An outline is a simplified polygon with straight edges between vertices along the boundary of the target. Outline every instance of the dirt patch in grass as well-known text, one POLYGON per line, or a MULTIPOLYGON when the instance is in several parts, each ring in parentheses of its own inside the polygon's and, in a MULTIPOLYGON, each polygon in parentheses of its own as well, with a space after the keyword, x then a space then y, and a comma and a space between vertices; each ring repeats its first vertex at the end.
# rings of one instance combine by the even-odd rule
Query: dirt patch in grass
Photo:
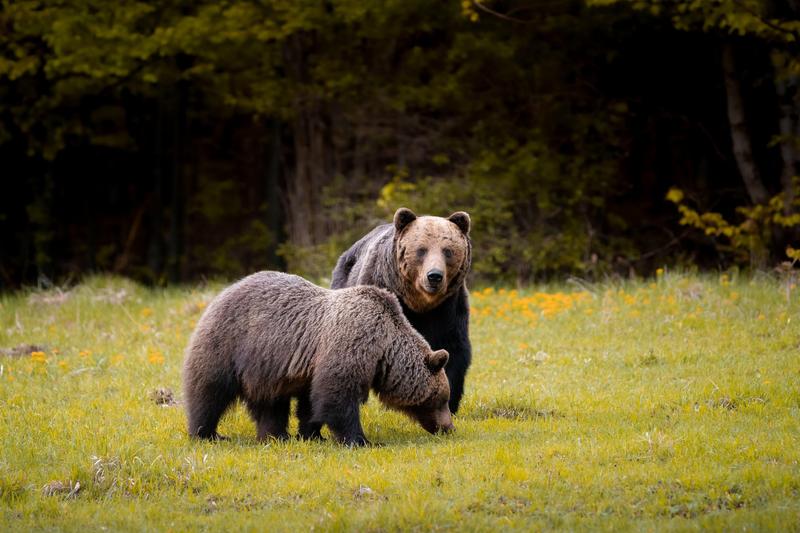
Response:
POLYGON ((659 359, 652 350, 646 354, 640 357, 639 362, 639 366, 646 367, 655 366, 661 363, 660 359, 659 359))
POLYGON ((64 291, 59 289, 48 291, 31 293, 27 300, 30 305, 52 305, 59 306, 67 302, 72 297, 72 291, 64 291))
POLYGON ((18 344, 20 345, 5 349, 0 349, 0 356, 21 357, 25 357, 30 356, 32 352, 42 352, 46 351, 46 347, 42 345, 32 344, 18 344))
POLYGON ((483 420, 497 418, 513 420, 528 420, 552 418, 560 418, 564 416, 554 409, 538 409, 532 406, 510 402, 497 402, 495 403, 480 403, 473 409, 469 413, 466 418, 477 420, 483 420))
POLYGON ((505 515, 518 513, 527 511, 531 504, 531 500, 524 498, 501 495, 496 498, 487 501, 471 503, 466 509, 471 512, 486 513, 496 515, 505 515))
POLYGON ((151 391, 148 396, 156 405, 167 407, 175 406, 179 404, 175 397, 173 392, 170 388, 160 387, 151 391))
POLYGON ((209 495, 205 500, 200 509, 203 514, 212 514, 223 511, 232 512, 251 512, 275 508, 293 508, 300 504, 303 498, 299 495, 294 495, 287 497, 274 496, 269 498, 263 499, 257 498, 249 494, 239 497, 226 497, 214 495, 209 495))
POLYGON ((70 481, 65 482, 59 481, 51 481, 42 487, 42 493, 44 496, 51 497, 57 496, 66 499, 73 499, 77 497, 81 489, 81 485, 79 481, 74 482, 70 481))
POLYGON ((707 408, 726 411, 734 411, 752 404, 762 404, 768 401, 762 397, 734 397, 722 396, 717 398, 710 398, 700 402, 695 402, 694 407, 694 411, 699 411, 702 404, 707 408))

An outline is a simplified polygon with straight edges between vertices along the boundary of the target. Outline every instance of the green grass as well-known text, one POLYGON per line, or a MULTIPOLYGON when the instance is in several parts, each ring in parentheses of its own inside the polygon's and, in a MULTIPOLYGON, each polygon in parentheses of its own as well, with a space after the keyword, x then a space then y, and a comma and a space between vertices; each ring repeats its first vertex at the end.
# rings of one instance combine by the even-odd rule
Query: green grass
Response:
POLYGON ((0 356, 0 530, 152 529, 181 531, 200 529, 255 530, 495 530, 500 529, 799 530, 800 516, 800 289, 765 275, 745 279, 667 274, 655 280, 620 284, 546 286, 521 291, 483 290, 472 293, 474 359, 454 436, 430 436, 405 417, 385 410, 372 398, 362 413, 367 437, 382 446, 351 450, 328 442, 256 442, 254 426, 240 405, 223 419, 220 430, 233 440, 210 444, 187 439, 182 406, 157 406, 150 394, 160 387, 171 388, 180 401, 180 371, 184 347, 195 321, 220 286, 150 291, 120 279, 94 278, 68 292, 27 292, 0 297, 0 349, 28 343, 45 345, 44 355, 0 356), (58 480, 66 488, 52 495, 45 495, 44 487, 58 480), (66 494, 77 481, 81 487, 75 496, 66 494))

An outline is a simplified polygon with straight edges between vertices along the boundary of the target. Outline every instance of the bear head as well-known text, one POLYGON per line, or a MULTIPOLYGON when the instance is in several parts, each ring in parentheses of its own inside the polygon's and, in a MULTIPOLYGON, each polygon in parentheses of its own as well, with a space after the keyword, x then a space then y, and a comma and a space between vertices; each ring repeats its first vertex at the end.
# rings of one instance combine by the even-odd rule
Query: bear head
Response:
POLYGON ((398 291, 404 303, 415 312, 422 313, 435 308, 458 290, 463 283, 471 265, 470 218, 466 212, 456 212, 446 218, 433 216, 418 216, 406 208, 399 208, 394 215, 394 241, 395 259, 399 273, 401 286, 398 291))
POLYGON ((449 355, 446 350, 432 350, 428 349, 420 369, 415 365, 401 369, 404 375, 396 379, 389 378, 391 385, 381 391, 379 396, 382 402, 389 407, 401 411, 416 421, 427 431, 431 433, 443 432, 447 433, 454 430, 449 407, 450 388, 448 379, 444 371, 449 355))

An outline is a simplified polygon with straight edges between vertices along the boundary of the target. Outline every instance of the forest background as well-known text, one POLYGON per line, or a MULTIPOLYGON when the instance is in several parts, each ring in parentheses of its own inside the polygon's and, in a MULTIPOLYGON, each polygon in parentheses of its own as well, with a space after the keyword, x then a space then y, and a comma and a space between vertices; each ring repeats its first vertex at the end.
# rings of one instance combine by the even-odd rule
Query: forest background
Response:
POLYGON ((89 272, 116 272, 154 285, 212 276, 233 277, 264 268, 290 270, 319 280, 328 275, 338 255, 375 224, 389 220, 399 205, 439 216, 466 209, 473 218, 474 276, 485 281, 526 283, 569 274, 591 278, 648 274, 661 265, 766 268, 800 256, 796 249, 800 224, 800 106, 798 49, 800 2, 793 0, 594 0, 460 1, 262 0, 200 1, 2 0, 0 18, 0 289, 67 282, 89 272))

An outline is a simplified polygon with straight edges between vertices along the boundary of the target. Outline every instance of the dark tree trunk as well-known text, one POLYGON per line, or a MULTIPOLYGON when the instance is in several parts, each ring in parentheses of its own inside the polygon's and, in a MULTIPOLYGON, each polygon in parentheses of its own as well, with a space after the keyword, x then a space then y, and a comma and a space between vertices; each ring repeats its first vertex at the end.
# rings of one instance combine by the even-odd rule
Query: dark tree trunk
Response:
POLYGON ((164 156, 164 147, 165 137, 164 133, 165 111, 165 98, 161 95, 156 104, 156 116, 154 138, 153 179, 150 225, 150 234, 148 250, 148 268, 152 277, 152 281, 157 282, 161 277, 164 262, 163 221, 164 197, 163 199, 165 157, 164 156))
POLYGON ((171 200, 171 210, 169 244, 169 277, 172 284, 181 281, 184 241, 183 237, 184 229, 185 196, 184 177, 184 156, 187 98, 188 88, 185 81, 179 81, 176 86, 175 101, 172 119, 172 129, 171 200))
POLYGON ((276 118, 268 121, 268 147, 266 175, 266 199, 267 203, 266 222, 272 241, 269 245, 266 260, 270 267, 283 270, 285 265, 277 252, 279 243, 283 242, 283 214, 281 206, 280 172, 281 164, 281 124, 276 118))
POLYGON ((34 264, 36 268, 37 285, 47 284, 54 276, 52 253, 52 243, 54 235, 54 221, 52 217, 52 211, 54 203, 54 189, 53 168, 52 161, 44 162, 42 175, 34 180, 35 197, 32 203, 27 207, 28 217, 31 224, 31 235, 34 264))
POLYGON ((781 138, 780 149, 782 164, 781 183, 784 196, 783 209, 784 215, 791 215, 794 211, 794 201, 796 196, 793 180, 797 170, 798 154, 794 146, 796 128, 794 122, 798 120, 794 115, 793 98, 787 92, 793 77, 788 80, 779 78, 776 79, 776 88, 780 103, 780 110, 779 129, 781 138))
POLYGON ((287 180, 286 194, 288 223, 288 239, 291 244, 301 247, 313 246, 320 243, 328 236, 322 211, 322 192, 332 176, 331 167, 330 133, 326 107, 317 97, 306 93, 306 85, 310 83, 307 60, 310 51, 314 46, 315 38, 313 34, 298 34, 288 41, 284 50, 285 57, 292 81, 297 84, 297 101, 295 107, 298 110, 291 127, 294 152, 294 162, 293 169, 287 180))
POLYGON ((747 127, 741 90, 736 74, 733 47, 730 42, 725 42, 722 48, 722 63, 727 99, 727 107, 731 133, 733 150, 737 165, 752 203, 757 204, 765 204, 769 198, 768 192, 762 181, 758 168, 754 160, 750 136, 747 127))

